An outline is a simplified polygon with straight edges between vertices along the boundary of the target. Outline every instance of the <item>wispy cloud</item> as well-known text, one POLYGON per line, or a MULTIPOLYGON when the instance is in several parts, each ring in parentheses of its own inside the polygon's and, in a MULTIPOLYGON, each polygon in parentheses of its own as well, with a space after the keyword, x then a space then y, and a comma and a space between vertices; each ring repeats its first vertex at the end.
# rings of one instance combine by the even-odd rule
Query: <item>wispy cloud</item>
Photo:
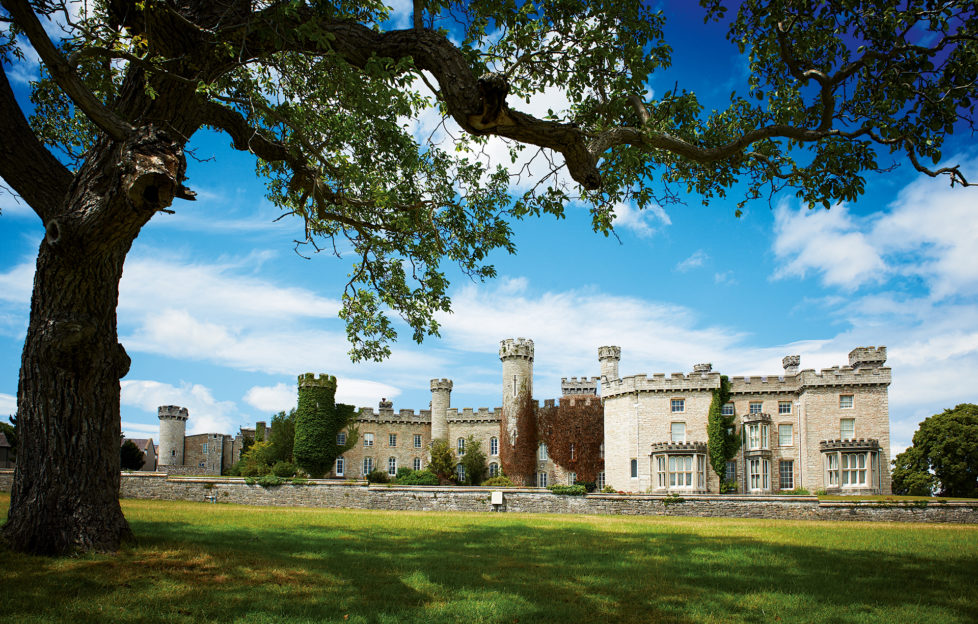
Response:
POLYGON ((7 394, 0 393, 0 421, 7 422, 7 417, 16 413, 17 409, 17 401, 15 396, 7 394))
POLYGON ((654 204, 641 211, 631 203, 619 203, 615 205, 615 214, 613 225, 617 228, 622 228, 630 230, 640 237, 647 238, 653 235, 663 227, 671 225, 671 219, 662 207, 654 204))
POLYGON ((187 433, 231 433, 232 425, 235 421, 236 404, 231 401, 220 401, 215 398, 210 388, 200 384, 182 383, 178 386, 151 380, 122 380, 121 385, 121 405, 138 408, 155 414, 159 405, 176 405, 187 407, 190 415, 187 425, 187 433))
POLYGON ((681 272, 687 272, 695 268, 702 267, 709 259, 709 255, 703 250, 701 249, 696 251, 688 257, 678 263, 675 268, 681 272))

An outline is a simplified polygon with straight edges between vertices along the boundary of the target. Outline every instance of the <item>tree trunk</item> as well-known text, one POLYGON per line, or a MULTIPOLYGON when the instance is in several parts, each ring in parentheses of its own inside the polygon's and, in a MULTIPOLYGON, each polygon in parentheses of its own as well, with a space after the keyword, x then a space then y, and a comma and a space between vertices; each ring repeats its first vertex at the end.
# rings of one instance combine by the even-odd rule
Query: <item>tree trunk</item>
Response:
POLYGON ((130 359, 117 341, 116 307, 124 260, 138 232, 156 211, 169 205, 182 180, 185 167, 182 146, 150 126, 121 143, 99 142, 80 171, 61 212, 45 224, 46 234, 39 251, 34 282, 30 322, 24 348, 18 388, 18 421, 21 432, 8 521, 2 531, 13 549, 40 554, 63 554, 78 550, 111 552, 133 536, 119 506, 120 468, 120 379, 128 372, 130 359))

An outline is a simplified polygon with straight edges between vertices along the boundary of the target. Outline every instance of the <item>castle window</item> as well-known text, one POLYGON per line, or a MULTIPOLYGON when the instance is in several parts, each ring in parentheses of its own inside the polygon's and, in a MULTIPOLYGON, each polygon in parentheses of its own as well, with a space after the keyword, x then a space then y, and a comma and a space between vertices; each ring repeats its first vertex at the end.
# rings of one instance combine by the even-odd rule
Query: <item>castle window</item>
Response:
POLYGON ((175 450, 171 450, 171 456, 175 457, 176 453, 176 451, 175 450))
POLYGON ((422 462, 421 458, 417 457, 416 456, 413 460, 413 470, 418 471, 422 470, 422 462))
POLYGON ((671 413, 681 413, 685 411, 685 399, 677 399, 673 398, 675 399, 671 399, 671 413))
POLYGON ((538 447, 538 459, 541 461, 548 461, 549 457, 546 443, 540 443, 538 447))
POLYGON ((789 447, 793 445, 793 424, 780 424, 778 427, 778 431, 779 439, 778 443, 780 447, 789 447))
POLYGON ((499 475, 499 467, 497 463, 494 462, 489 464, 489 477, 495 477, 499 475))
POLYGON ((757 401, 753 401, 749 403, 749 414, 758 414, 762 413, 762 402, 757 401))
POLYGON ((854 426, 854 419, 840 419, 840 439, 855 439, 854 426))
POLYGON ((849 409, 853 407, 853 394, 844 394, 839 396, 839 407, 842 409, 849 409))
POLYGON ((414 448, 422 448, 422 435, 418 434, 414 434, 414 448))
POLYGON ((728 483, 736 483, 736 461, 727 461, 725 471, 725 476, 724 480, 728 483))
POLYGON ((347 434, 344 432, 339 432, 336 437, 336 442, 337 446, 345 446, 347 439, 347 434))
POLYGON ((568 476, 568 485, 574 485, 577 480, 577 473, 575 472, 570 472, 568 476))
POLYGON ((686 442, 686 422, 673 422, 671 425, 671 442, 686 442))
POLYGON ((667 484, 668 476, 666 468, 666 455, 656 455, 657 478, 658 486, 661 488, 666 488, 667 484))
POLYGON ((459 484, 464 483, 466 477, 465 466, 461 464, 458 464, 456 469, 457 475, 457 480, 459 484))
POLYGON ((769 473, 770 469, 770 463, 768 460, 756 459, 749 460, 749 486, 751 490, 768 490, 770 477, 769 473))
POLYGON ((546 472, 539 472, 537 476, 537 486, 539 487, 546 488, 548 485, 548 476, 546 472))
POLYGON ((457 453, 460 457, 465 454, 465 439, 461 437, 457 439, 457 453))
POLYGON ((826 477, 825 481, 828 486, 837 486, 839 483, 839 458, 837 453, 828 453, 826 456, 826 477))
POLYGON ((790 490, 794 489, 793 474, 793 460, 781 460, 779 468, 780 468, 779 473, 780 479, 779 488, 782 490, 790 490))
POLYGON ((345 459, 341 456, 336 459, 335 468, 334 470, 337 477, 343 477, 345 472, 345 459))
POLYGON ((389 457, 388 462, 388 475, 392 476, 396 476, 397 472, 397 462, 396 457, 389 457))
POLYGON ((392 433, 390 434, 389 435, 389 447, 396 447, 397 443, 397 435, 392 433))
POLYGON ((596 486, 599 491, 603 489, 606 485, 605 476, 605 471, 598 472, 596 486))
POLYGON ((631 459, 630 464, 630 470, 631 478, 637 478, 638 474, 637 459, 631 459))
POLYGON ((668 459, 670 473, 669 480, 670 487, 692 487, 693 483, 693 455, 680 455, 678 456, 669 456, 668 459))
POLYGON ((862 452, 858 453, 841 453, 842 477, 842 486, 863 486, 867 485, 867 453, 862 452))
POLYGON ((761 448, 765 449, 769 449, 769 425, 765 424, 761 424, 761 448))
POLYGON ((374 443, 374 433, 364 433, 364 447, 372 447, 374 443))
POLYGON ((792 405, 790 401, 779 401, 778 406, 778 414, 790 414, 792 405))
POLYGON ((363 460, 363 475, 365 476, 372 472, 373 468, 373 457, 364 457, 363 460))
POLYGON ((204 442, 202 448, 202 453, 206 454, 208 450, 208 443, 206 442, 204 442))
POLYGON ((734 403, 727 403, 722 406, 721 411, 722 416, 732 416, 735 414, 734 407, 734 403))
POLYGON ((498 456, 499 452, 498 443, 498 439, 495 437, 491 437, 489 445, 490 451, 490 456, 498 456))

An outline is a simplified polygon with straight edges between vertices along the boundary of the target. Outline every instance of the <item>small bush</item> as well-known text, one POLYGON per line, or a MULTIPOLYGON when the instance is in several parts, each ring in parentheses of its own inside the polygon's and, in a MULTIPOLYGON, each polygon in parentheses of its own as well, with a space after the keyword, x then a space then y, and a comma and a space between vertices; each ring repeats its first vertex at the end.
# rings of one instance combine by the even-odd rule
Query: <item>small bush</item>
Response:
POLYGON ((271 474, 269 474, 258 478, 257 482, 259 486, 266 487, 270 487, 282 485, 286 481, 278 476, 271 474))
POLYGON ((398 467, 395 479, 399 482, 403 478, 408 476, 414 473, 414 470, 405 466, 403 466, 399 468, 398 467))
POLYGON ((245 462, 240 466, 239 475, 245 477, 259 477, 268 475, 271 471, 271 467, 269 465, 250 462, 245 462))
POLYGON ((257 478, 249 476, 245 477, 245 483, 248 485, 256 485, 257 483, 257 478))
POLYGON ((725 481, 720 484, 720 494, 737 493, 737 483, 734 481, 725 481))
POLYGON ((574 485, 553 485, 548 487, 549 490, 555 494, 559 495, 578 496, 583 496, 586 492, 586 487, 582 484, 576 484, 574 485))
POLYGON ((605 485, 601 490, 602 493, 614 494, 616 491, 612 486, 608 485, 605 485))
POLYGON ((439 485, 439 480, 437 475, 427 470, 422 470, 420 471, 412 471, 408 474, 403 476, 398 476, 397 483, 401 485, 439 485))
POLYGON ((514 483, 507 477, 502 475, 498 475, 500 476, 493 477, 483 482, 483 486, 496 487, 514 487, 514 483))
POLYGON ((385 471, 377 470, 373 470, 367 475, 367 479, 368 483, 389 483, 390 481, 389 475, 385 471))
POLYGON ((292 462, 279 461, 271 467, 271 474, 281 478, 286 478, 293 477, 296 473, 296 467, 292 462))
POLYGON ((294 485, 306 485, 310 483, 310 481, 303 477, 294 477, 289 481, 294 485))
POLYGON ((823 496, 827 495, 827 490, 823 488, 820 488, 815 491, 816 496, 823 496))
POLYGON ((808 489, 802 487, 798 487, 791 490, 786 490, 778 492, 783 495, 811 495, 808 489))
POLYGON ((587 493, 591 493, 595 492, 597 488, 597 484, 593 481, 575 481, 575 485, 583 485, 587 493))

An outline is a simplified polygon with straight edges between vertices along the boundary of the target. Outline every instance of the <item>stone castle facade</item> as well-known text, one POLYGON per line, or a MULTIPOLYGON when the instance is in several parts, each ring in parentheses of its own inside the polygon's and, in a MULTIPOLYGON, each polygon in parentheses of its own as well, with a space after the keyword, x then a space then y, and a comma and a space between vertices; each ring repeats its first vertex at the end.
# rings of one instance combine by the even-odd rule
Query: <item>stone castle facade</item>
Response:
MULTIPOLYGON (((848 365, 821 370, 801 369, 799 355, 784 357, 784 372, 769 376, 732 377, 730 402, 723 406, 723 413, 732 415, 743 445, 727 465, 725 478, 741 493, 764 494, 801 488, 847 494, 890 493, 888 390, 890 379, 885 347, 860 347, 850 352, 848 365)), ((600 376, 562 379, 562 401, 602 401, 604 414, 603 471, 598 474, 598 485, 631 492, 674 493, 719 493, 722 482, 710 466, 707 448, 707 418, 714 391, 720 387, 721 375, 708 364, 697 364, 691 373, 619 376, 620 346, 602 346, 598 350, 600 376)), ((502 408, 451 408, 452 379, 432 379, 430 410, 394 410, 391 401, 381 400, 378 409, 361 408, 355 423, 360 435, 356 446, 338 459, 331 477, 360 479, 375 468, 393 475, 400 468, 424 469, 431 439, 444 438, 462 455, 470 435, 480 442, 492 476, 501 470, 500 447, 505 438, 516 438, 516 402, 523 392, 532 397, 534 349, 532 339, 503 339, 498 353, 502 364, 502 408), (504 421, 509 435, 503 436, 504 421)), ((246 429, 234 437, 218 434, 182 435, 187 416, 185 408, 161 407, 160 467, 181 466, 217 475, 237 460, 246 429)), ((576 477, 551 459, 543 443, 536 456, 536 485, 568 484, 576 477)), ((345 443, 346 430, 337 442, 345 443)))

